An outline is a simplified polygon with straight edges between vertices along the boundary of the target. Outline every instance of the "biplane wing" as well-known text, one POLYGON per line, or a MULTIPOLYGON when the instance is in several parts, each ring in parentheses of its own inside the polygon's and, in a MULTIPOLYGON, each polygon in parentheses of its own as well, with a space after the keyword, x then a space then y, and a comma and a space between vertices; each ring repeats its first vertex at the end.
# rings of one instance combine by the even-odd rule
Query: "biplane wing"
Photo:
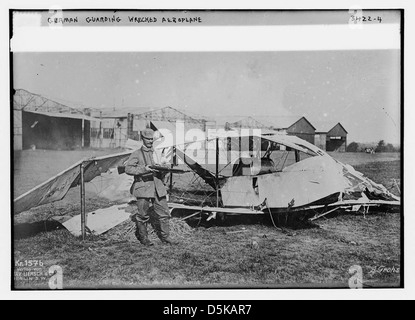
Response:
MULTIPOLYGON (((334 159, 324 151, 312 144, 295 136, 275 133, 239 135, 222 133, 205 140, 205 147, 211 141, 217 139, 222 141, 221 148, 218 152, 231 153, 226 147, 228 139, 239 139, 244 138, 257 139, 259 144, 259 158, 264 153, 266 146, 272 146, 278 150, 288 150, 308 155, 303 159, 296 156, 296 162, 279 170, 265 169, 252 170, 253 160, 250 170, 242 171, 233 170, 225 177, 222 172, 214 172, 214 166, 198 162, 187 149, 194 150, 191 143, 200 143, 201 141, 187 143, 182 146, 177 146, 176 154, 198 175, 209 185, 214 189, 219 187, 223 207, 230 208, 250 208, 257 207, 266 200, 268 206, 273 209, 296 208, 300 209, 315 205, 324 206, 329 205, 348 206, 364 204, 377 205, 389 204, 395 206, 400 204, 400 198, 390 192, 382 185, 374 182, 353 168, 334 159), (220 177, 221 182, 216 181, 220 177)), ((241 155, 241 151, 254 151, 250 150, 237 150, 241 155)), ((202 155, 200 159, 204 160, 206 156, 202 155)), ((263 161, 259 161, 259 166, 263 165, 263 161)), ((229 162, 223 168, 233 163, 229 162)))
POLYGON ((84 168, 84 181, 88 182, 105 172, 122 164, 128 159, 132 151, 128 151, 122 153, 92 158, 80 161, 41 184, 13 200, 14 214, 17 214, 23 211, 29 210, 30 208, 60 200, 64 198, 70 188, 77 187, 80 183, 80 175, 81 165, 83 162, 84 168))

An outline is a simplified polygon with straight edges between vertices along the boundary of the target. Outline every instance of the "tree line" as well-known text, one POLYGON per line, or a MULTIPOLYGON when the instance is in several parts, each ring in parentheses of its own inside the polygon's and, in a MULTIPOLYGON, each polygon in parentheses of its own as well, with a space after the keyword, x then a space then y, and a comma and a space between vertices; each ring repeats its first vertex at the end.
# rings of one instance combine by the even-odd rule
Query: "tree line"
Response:
POLYGON ((386 143, 384 140, 380 140, 377 145, 378 146, 369 146, 368 144, 364 144, 355 142, 352 142, 347 146, 346 151, 349 152, 364 152, 373 153, 394 152, 400 152, 400 146, 396 147, 390 143, 386 143))

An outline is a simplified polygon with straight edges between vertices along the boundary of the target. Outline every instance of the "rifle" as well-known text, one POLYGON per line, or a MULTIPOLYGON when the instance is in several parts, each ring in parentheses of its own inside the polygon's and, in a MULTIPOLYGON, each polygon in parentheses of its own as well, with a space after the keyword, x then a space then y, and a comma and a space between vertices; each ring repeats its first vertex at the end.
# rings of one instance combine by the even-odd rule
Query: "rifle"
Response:
MULTIPOLYGON (((190 172, 190 170, 182 170, 182 169, 163 167, 165 166, 162 166, 152 165, 148 167, 159 172, 167 172, 181 174, 188 172, 190 172)), ((122 174, 125 173, 125 166, 118 166, 117 168, 118 174, 122 174)))

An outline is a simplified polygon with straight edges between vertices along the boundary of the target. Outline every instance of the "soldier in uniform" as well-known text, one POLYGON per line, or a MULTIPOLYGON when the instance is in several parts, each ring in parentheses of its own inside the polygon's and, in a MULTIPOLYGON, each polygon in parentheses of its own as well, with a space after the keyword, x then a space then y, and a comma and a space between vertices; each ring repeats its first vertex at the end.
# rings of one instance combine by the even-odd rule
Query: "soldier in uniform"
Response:
POLYGON ((147 224, 150 221, 157 235, 164 244, 178 244, 169 236, 169 224, 170 214, 167 203, 167 192, 163 182, 163 174, 149 167, 161 164, 153 148, 153 141, 154 131, 150 129, 146 129, 140 132, 144 146, 132 153, 125 166, 125 172, 130 175, 134 175, 134 181, 129 192, 137 198, 137 203, 138 212, 135 216, 136 228, 136 236, 143 245, 150 246, 154 244, 148 239, 147 224))

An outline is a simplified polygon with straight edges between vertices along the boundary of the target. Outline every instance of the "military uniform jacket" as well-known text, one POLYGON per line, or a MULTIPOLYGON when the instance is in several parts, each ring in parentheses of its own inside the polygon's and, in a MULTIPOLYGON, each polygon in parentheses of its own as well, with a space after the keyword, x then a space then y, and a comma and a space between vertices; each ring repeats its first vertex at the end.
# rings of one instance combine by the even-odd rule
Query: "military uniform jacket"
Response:
POLYGON ((133 152, 127 161, 125 167, 125 172, 130 175, 134 175, 134 181, 129 192, 137 198, 155 198, 155 196, 162 197, 166 196, 167 192, 163 182, 157 174, 147 170, 145 165, 152 165, 158 162, 155 158, 154 150, 143 146, 141 148, 133 152))

